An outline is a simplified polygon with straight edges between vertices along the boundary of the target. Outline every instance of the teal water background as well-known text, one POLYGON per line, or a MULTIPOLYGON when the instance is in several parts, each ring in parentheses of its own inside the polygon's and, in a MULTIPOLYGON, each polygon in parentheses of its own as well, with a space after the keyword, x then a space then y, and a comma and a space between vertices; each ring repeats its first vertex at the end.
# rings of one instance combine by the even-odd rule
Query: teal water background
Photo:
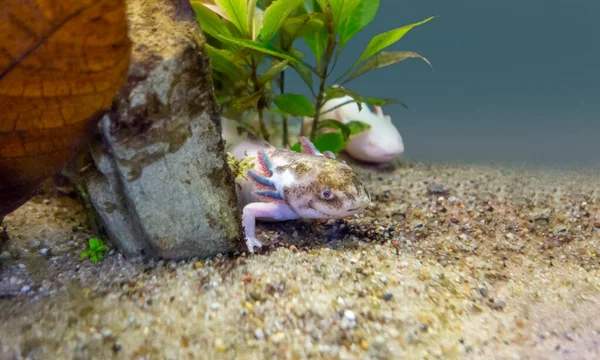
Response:
MULTIPOLYGON (((400 42, 387 49, 415 51, 428 58, 434 67, 434 71, 420 60, 411 60, 369 73, 349 83, 347 87, 366 96, 397 98, 405 102, 410 109, 388 104, 384 109, 392 118, 404 138, 406 157, 417 160, 486 163, 523 163, 531 165, 586 166, 600 164, 600 20, 600 0, 511 0, 493 1, 471 0, 381 0, 379 12, 375 20, 349 43, 342 54, 334 75, 338 75, 358 58, 371 37, 379 33, 435 15, 440 17, 411 31, 400 42)), ((308 94, 297 77, 289 76, 288 91, 308 94)))

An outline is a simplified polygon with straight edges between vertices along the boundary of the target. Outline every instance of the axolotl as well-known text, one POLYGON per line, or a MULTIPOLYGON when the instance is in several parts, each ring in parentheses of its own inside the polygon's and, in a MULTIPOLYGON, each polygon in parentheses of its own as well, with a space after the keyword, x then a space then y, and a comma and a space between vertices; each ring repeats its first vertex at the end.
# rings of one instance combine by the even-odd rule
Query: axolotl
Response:
MULTIPOLYGON (((356 135, 351 135, 344 150, 352 157, 359 160, 372 163, 386 163, 403 154, 404 150, 403 140, 398 130, 393 124, 389 115, 384 115, 381 107, 374 105, 374 112, 371 111, 366 103, 361 103, 363 109, 359 110, 357 105, 350 96, 339 97, 327 101, 322 108, 327 112, 320 116, 321 119, 331 119, 339 121, 345 124, 351 121, 356 120, 369 124, 372 127, 356 135), (334 109, 332 108, 345 103, 346 104, 334 109)), ((309 127, 312 122, 312 118, 305 118, 304 124, 309 127)))
POLYGON ((254 253, 254 246, 259 248, 264 245, 257 239, 255 231, 256 220, 265 221, 282 221, 302 218, 309 219, 340 219, 363 212, 372 200, 364 184, 348 164, 336 159, 334 154, 330 152, 321 153, 307 138, 301 136, 302 153, 278 148, 263 140, 249 135, 243 138, 238 135, 231 120, 222 117, 223 129, 223 136, 227 143, 228 151, 239 161, 250 156, 253 167, 247 171, 246 176, 236 179, 238 204, 242 211, 242 224, 244 228, 246 244, 250 253, 254 253))

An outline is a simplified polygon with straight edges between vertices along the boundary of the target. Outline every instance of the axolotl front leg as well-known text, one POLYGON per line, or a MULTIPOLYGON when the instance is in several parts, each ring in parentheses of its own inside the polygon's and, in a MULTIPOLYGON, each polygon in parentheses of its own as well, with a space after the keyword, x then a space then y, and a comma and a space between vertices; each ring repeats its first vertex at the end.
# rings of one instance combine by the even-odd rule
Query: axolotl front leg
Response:
POLYGON ((265 220, 278 221, 293 220, 298 218, 298 216, 287 204, 281 203, 271 203, 255 202, 246 205, 243 209, 242 218, 242 224, 245 230, 245 237, 249 252, 253 254, 255 246, 259 248, 263 245, 257 238, 255 232, 255 226, 256 220, 265 220))
POLYGON ((258 151, 258 159, 254 170, 248 170, 247 173, 254 184, 254 188, 259 189, 253 192, 264 202, 253 202, 248 204, 243 208, 242 217, 242 222, 245 232, 246 243, 248 247, 249 252, 253 254, 255 246, 260 248, 263 244, 256 238, 255 231, 256 220, 279 221, 298 219, 298 215, 294 212, 290 206, 286 204, 280 190, 272 179, 273 175, 274 167, 264 150, 258 151))

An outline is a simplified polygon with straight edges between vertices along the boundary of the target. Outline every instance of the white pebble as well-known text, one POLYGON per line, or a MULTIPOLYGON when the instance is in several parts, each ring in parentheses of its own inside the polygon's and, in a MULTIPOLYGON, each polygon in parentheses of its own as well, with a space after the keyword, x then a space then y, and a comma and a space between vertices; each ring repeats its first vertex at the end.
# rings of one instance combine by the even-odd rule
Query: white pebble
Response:
POLYGON ((48 249, 46 248, 44 248, 40 250, 40 254, 42 255, 46 255, 48 253, 48 249))
POLYGON ((212 310, 217 310, 219 308, 219 304, 217 303, 212 303, 210 306, 212 310))
POLYGON ((343 317, 340 325, 342 329, 351 329, 355 327, 356 325, 356 317, 354 313, 350 310, 346 310, 344 311, 344 315, 343 317))
POLYGON ((22 287, 20 291, 24 293, 26 293, 30 290, 30 286, 26 285, 22 287))
POLYGON ((259 340, 263 340, 265 336, 264 332, 261 328, 257 328, 255 331, 255 337, 259 340))

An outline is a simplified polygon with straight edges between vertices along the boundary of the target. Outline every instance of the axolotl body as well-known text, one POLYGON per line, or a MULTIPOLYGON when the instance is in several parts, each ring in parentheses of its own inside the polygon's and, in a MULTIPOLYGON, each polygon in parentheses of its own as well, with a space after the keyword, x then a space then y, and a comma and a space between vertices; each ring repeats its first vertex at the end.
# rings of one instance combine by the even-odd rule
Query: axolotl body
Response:
POLYGON ((255 232, 255 221, 282 221, 302 218, 309 219, 339 219, 363 212, 370 203, 370 196, 365 186, 355 172, 344 162, 335 159, 335 155, 329 152, 320 153, 306 137, 301 137, 302 153, 275 147, 263 140, 249 136, 245 139, 237 137, 232 128, 231 121, 222 117, 224 130, 223 134, 228 145, 228 149, 238 161, 250 157, 253 166, 244 177, 236 179, 238 204, 242 211, 242 224, 244 228, 246 244, 250 253, 254 253, 254 247, 262 247, 262 243, 257 238, 255 232))
MULTIPOLYGON (((344 150, 352 157, 359 160, 372 163, 386 163, 403 154, 404 150, 403 140, 398 130, 393 124, 389 115, 384 115, 381 107, 374 105, 374 112, 371 111, 366 103, 362 103, 362 108, 360 111, 356 103, 352 102, 352 98, 348 96, 328 100, 322 107, 327 112, 321 115, 320 119, 330 119, 339 121, 345 124, 355 120, 369 124, 371 128, 357 134, 351 135, 344 150)), ((309 126, 312 122, 312 118, 305 118, 304 126, 309 126)))

